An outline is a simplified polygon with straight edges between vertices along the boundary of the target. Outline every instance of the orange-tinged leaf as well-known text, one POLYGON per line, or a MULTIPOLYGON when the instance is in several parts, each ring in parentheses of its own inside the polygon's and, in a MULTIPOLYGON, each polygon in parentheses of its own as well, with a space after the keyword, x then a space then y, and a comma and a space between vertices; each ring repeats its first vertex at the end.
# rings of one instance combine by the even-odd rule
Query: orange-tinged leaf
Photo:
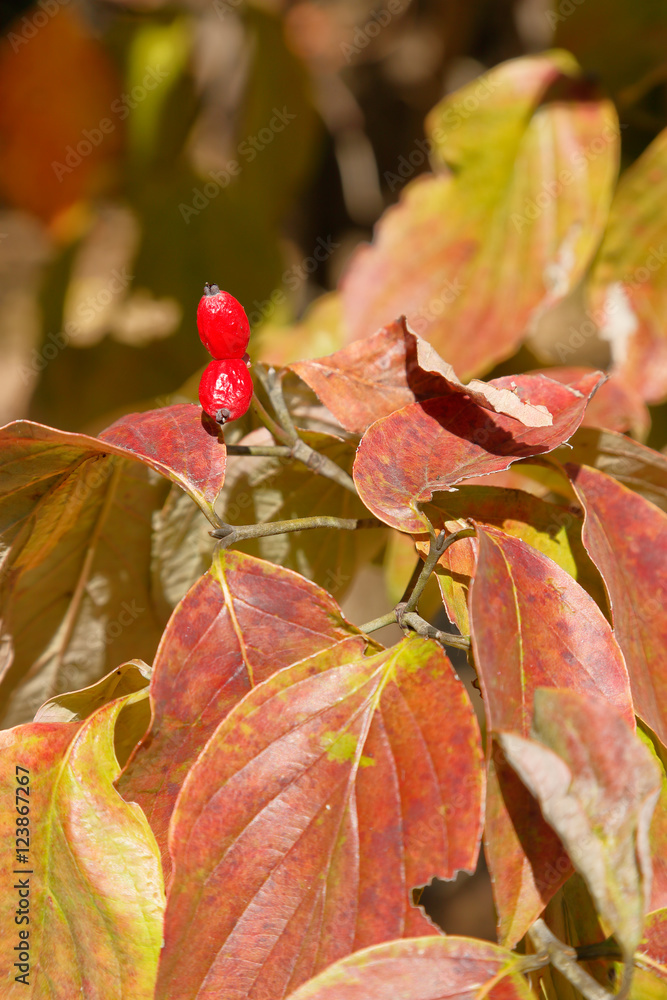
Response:
POLYGON ((270 997, 278 1000, 331 963, 353 951, 392 938, 427 932, 431 925, 411 902, 411 888, 427 883, 435 874, 450 879, 457 869, 473 869, 480 839, 483 778, 480 734, 470 700, 440 646, 414 636, 372 657, 360 656, 342 663, 336 646, 276 674, 248 694, 217 729, 186 779, 172 818, 169 841, 174 867, 165 925, 165 942, 155 998, 270 997))
MULTIPOLYGON (((0 143, 3 153, 0 163, 0 186, 7 200, 16 207, 34 213, 47 222, 77 202, 101 194, 112 181, 124 127, 120 115, 111 107, 117 102, 121 111, 122 84, 108 54, 99 41, 90 34, 76 8, 58 7, 56 15, 46 10, 41 27, 32 26, 33 34, 26 38, 23 22, 16 22, 9 26, 0 46, 0 143)), ((34 22, 37 12, 27 19, 34 22)))
POLYGON ((420 533, 427 529, 417 504, 430 500, 434 492, 445 490, 464 479, 504 470, 521 458, 548 452, 567 440, 580 424, 589 398, 605 376, 598 372, 587 376, 575 386, 566 386, 542 376, 520 375, 493 380, 489 385, 516 392, 520 400, 546 407, 553 417, 553 426, 528 428, 510 416, 496 414, 456 393, 412 404, 376 421, 363 436, 352 472, 361 498, 370 510, 390 526, 413 533, 420 533))
POLYGON ((117 785, 123 796, 142 805, 160 846, 166 873, 171 868, 166 843, 169 820, 184 779, 218 724, 246 693, 275 672, 349 637, 355 655, 362 654, 367 640, 344 619, 335 601, 324 591, 296 573, 235 551, 218 550, 209 571, 194 585, 175 610, 167 626, 155 660, 151 684, 152 725, 117 785))
MULTIPOLYGON (((633 724, 633 711, 625 663, 609 625, 595 602, 564 569, 523 541, 492 527, 478 525, 479 553, 477 569, 470 592, 471 636, 484 699, 488 730, 507 730, 527 737, 531 724, 534 692, 537 687, 566 687, 598 697, 605 697, 633 724)), ((490 759, 485 838, 487 857, 492 875, 502 941, 515 944, 522 936, 572 869, 557 837, 541 818, 538 808, 501 756, 490 759)))
POLYGON ((0 816, 0 841, 5 847, 0 863, 2 910, 13 913, 19 903, 18 879, 28 879, 30 892, 30 924, 16 925, 7 921, 2 942, 12 947, 20 944, 19 930, 30 930, 30 989, 15 981, 16 969, 3 970, 2 995, 8 999, 29 996, 68 1000, 82 995, 91 1000, 152 1000, 161 941, 164 891, 158 848, 141 809, 123 801, 112 786, 119 770, 114 753, 114 729, 118 714, 138 693, 105 705, 83 723, 36 723, 0 732, 0 779, 4 808, 0 816), (16 864, 15 850, 17 812, 13 800, 26 772, 29 777, 29 864, 16 864))
POLYGON ((601 336, 609 341, 614 372, 620 376, 624 385, 650 403, 662 402, 667 395, 667 339, 664 332, 667 312, 667 223, 664 213, 655 209, 667 196, 667 129, 665 129, 621 177, 611 208, 605 236, 587 287, 589 309, 601 330, 601 336))
POLYGON ((522 974, 522 957, 489 942, 455 936, 418 938, 384 943, 356 953, 334 964, 290 995, 289 1000, 403 1000, 474 1000, 482 995, 492 1000, 531 1000, 534 996, 522 974))
POLYGON ((584 466, 566 466, 585 512, 583 539, 588 552, 602 575, 608 594, 615 634, 626 660, 637 715, 667 744, 667 679, 664 668, 664 653, 667 640, 667 514, 606 474, 584 466))
POLYGON ((661 772, 652 754, 640 741, 626 718, 606 701, 571 690, 541 690, 535 692, 532 740, 514 733, 500 733, 497 737, 509 762, 540 804, 544 817, 558 833, 573 864, 585 880, 609 934, 614 934, 629 962, 641 939, 644 916, 650 900, 651 867, 648 834, 651 818, 660 790, 661 772))
POLYGON ((406 188, 398 205, 389 209, 378 225, 373 245, 361 248, 353 258, 342 283, 343 308, 350 339, 364 338, 405 312, 412 329, 430 341, 464 379, 490 368, 495 362, 513 353, 533 316, 578 285, 599 242, 608 211, 618 162, 619 128, 613 105, 583 80, 574 59, 561 51, 506 62, 443 101, 430 113, 426 126, 444 175, 420 177, 406 188), (465 101, 474 102, 464 120, 457 111, 465 101))

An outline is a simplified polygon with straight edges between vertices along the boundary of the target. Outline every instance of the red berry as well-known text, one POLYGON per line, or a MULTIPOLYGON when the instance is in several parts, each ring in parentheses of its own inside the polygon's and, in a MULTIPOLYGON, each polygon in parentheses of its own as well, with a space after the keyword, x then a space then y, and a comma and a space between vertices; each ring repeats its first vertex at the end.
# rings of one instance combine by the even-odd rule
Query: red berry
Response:
POLYGON ((250 329, 247 317, 241 304, 230 294, 220 290, 218 286, 206 284, 204 288, 204 294, 199 303, 197 313, 197 325, 202 342, 212 356, 217 359, 242 358, 246 351, 250 335, 250 329))
POLYGON ((248 409, 253 393, 253 383, 245 362, 238 359, 212 360, 205 369, 200 381, 199 390, 199 400, 204 411, 220 424, 235 420, 244 415, 248 409))

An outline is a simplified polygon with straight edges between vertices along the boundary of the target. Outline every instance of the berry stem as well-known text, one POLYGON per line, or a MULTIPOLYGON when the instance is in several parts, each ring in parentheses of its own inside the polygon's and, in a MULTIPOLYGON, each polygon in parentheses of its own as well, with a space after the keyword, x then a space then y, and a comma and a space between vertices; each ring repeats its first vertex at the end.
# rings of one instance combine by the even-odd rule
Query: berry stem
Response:
POLYGON ((259 418, 276 439, 289 446, 291 456, 300 461, 313 471, 334 481, 357 496, 357 491, 352 477, 328 457, 316 451, 300 438, 285 401, 282 389, 282 377, 272 368, 264 369, 262 365, 256 365, 253 370, 266 392, 279 422, 275 422, 254 394, 252 404, 259 418))

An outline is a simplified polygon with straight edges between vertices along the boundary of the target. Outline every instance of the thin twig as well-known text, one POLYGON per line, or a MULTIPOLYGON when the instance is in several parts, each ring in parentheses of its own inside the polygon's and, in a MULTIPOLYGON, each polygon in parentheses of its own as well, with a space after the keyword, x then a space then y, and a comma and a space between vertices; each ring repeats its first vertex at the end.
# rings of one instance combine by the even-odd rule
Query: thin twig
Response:
POLYGON ((256 457, 285 457, 289 458, 293 457, 292 452, 292 448, 288 445, 239 445, 227 445, 226 450, 228 455, 234 455, 256 457))
POLYGON ((255 393, 251 400, 251 405, 262 423, 263 423, 274 437, 287 445, 291 445, 292 442, 289 436, 277 422, 271 416, 260 401, 255 393))
POLYGON ((318 528, 334 528, 342 530, 355 530, 369 528, 385 527, 377 518, 347 519, 324 515, 299 518, 281 521, 234 526, 225 524, 209 533, 212 537, 221 539, 223 548, 245 539, 261 537, 318 528))
POLYGON ((298 440, 299 435, 284 398, 281 380, 273 367, 267 369, 257 366, 256 373, 258 378, 267 394, 279 422, 292 444, 298 440))
POLYGON ((265 371, 260 365, 254 369, 257 378, 261 383, 267 394, 280 424, 275 423, 259 401, 254 397, 257 412, 274 437, 290 447, 289 454, 313 471, 334 481, 357 496, 357 489, 351 476, 331 459, 312 448, 300 438, 284 398, 281 379, 272 367, 265 371))
POLYGON ((474 535, 475 529, 471 527, 446 535, 444 530, 436 537, 433 531, 428 554, 424 562, 418 578, 406 602, 398 606, 400 617, 416 610, 419 599, 427 583, 439 560, 448 547, 462 538, 474 535))
MULTIPOLYGON (((403 612, 399 624, 408 627, 416 633, 425 637, 434 639, 441 644, 455 648, 469 650, 471 643, 470 637, 446 632, 439 630, 430 624, 414 612, 403 612)), ((399 614, 395 612, 397 620, 399 614)))
POLYGON ((388 625, 397 623, 396 618, 395 611, 393 610, 384 615, 369 622, 359 627, 363 633, 368 634, 388 625))
POLYGON ((528 931, 528 935, 533 945, 538 953, 547 952, 552 965, 588 1000, 611 1000, 612 995, 607 991, 581 967, 577 963, 577 952, 558 939, 550 930, 540 917, 528 931))

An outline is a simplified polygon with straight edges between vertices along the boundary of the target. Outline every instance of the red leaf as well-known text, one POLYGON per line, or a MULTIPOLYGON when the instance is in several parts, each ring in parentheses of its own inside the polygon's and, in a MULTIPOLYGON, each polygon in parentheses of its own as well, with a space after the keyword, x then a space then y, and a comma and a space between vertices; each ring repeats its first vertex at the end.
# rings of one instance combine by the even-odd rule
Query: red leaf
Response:
POLYGON ((385 943, 354 954, 334 964, 290 995, 289 1000, 474 1000, 482 995, 493 1000, 533 1000, 534 996, 521 972, 522 957, 489 942, 452 936, 446 938, 430 937, 385 943))
MULTIPOLYGON (((473 647, 484 698, 488 730, 506 730, 528 736, 532 717, 534 691, 538 687, 566 687, 607 699, 621 711, 632 726, 634 719, 628 679, 622 656, 609 625, 594 601, 565 570, 524 542, 495 528, 478 526, 479 552, 477 571, 471 587, 470 613, 473 647)), ((519 940, 569 873, 569 864, 560 843, 541 818, 536 804, 501 760, 500 767, 490 759, 487 802, 486 849, 492 875, 502 940, 512 944, 519 940)))
MULTIPOLYGON (((647 434, 651 423, 649 412, 640 395, 616 374, 611 374, 605 383, 599 387, 591 401, 582 420, 582 426, 601 428, 621 432, 629 431, 642 438, 647 434)), ((533 372, 529 374, 544 374, 551 379, 567 384, 576 384, 587 374, 593 373, 593 369, 582 367, 553 367, 540 372, 533 372)))
POLYGON ((190 404, 178 404, 155 410, 123 416, 98 436, 101 441, 115 446, 114 450, 138 459, 179 485, 189 494, 211 520, 214 502, 223 485, 225 472, 226 450, 220 431, 203 415, 200 407, 190 404))
POLYGON ((170 841, 174 872, 165 924, 165 941, 156 999, 231 996, 280 998, 321 969, 354 950, 392 938, 427 931, 431 926, 411 902, 411 888, 427 883, 434 874, 450 879, 458 868, 473 869, 479 845, 483 780, 480 734, 470 700, 442 650, 436 644, 413 636, 371 658, 358 653, 351 663, 349 640, 280 672, 250 692, 217 729, 187 777, 171 820, 170 841))
POLYGON ((667 515, 648 501, 603 473, 584 466, 566 466, 585 512, 583 540, 606 585, 616 637, 625 657, 637 713, 656 733, 663 743, 667 743, 667 676, 664 669, 664 653, 667 641, 667 515))
POLYGON ((365 648, 366 640, 344 620, 334 600, 325 592, 296 573, 237 552, 218 550, 210 570, 195 584, 173 612, 157 652, 151 681, 152 725, 117 784, 122 795, 139 803, 146 813, 162 852, 165 873, 172 867, 166 845, 168 822, 185 776, 219 723, 250 689, 280 669, 352 635, 356 653, 365 648))
POLYGON ((553 426, 534 428, 525 426, 507 415, 495 414, 458 394, 409 405, 375 422, 363 437, 357 453, 353 474, 361 498, 370 511, 391 526, 407 532, 422 533, 426 525, 416 505, 431 499, 434 491, 445 490, 464 479, 504 470, 518 459, 548 452, 566 441, 580 424, 589 398, 604 378, 601 372, 586 376, 577 386, 565 386, 542 376, 521 375, 493 380, 489 385, 504 389, 515 387, 519 398, 534 405, 545 405, 553 417, 553 426))

